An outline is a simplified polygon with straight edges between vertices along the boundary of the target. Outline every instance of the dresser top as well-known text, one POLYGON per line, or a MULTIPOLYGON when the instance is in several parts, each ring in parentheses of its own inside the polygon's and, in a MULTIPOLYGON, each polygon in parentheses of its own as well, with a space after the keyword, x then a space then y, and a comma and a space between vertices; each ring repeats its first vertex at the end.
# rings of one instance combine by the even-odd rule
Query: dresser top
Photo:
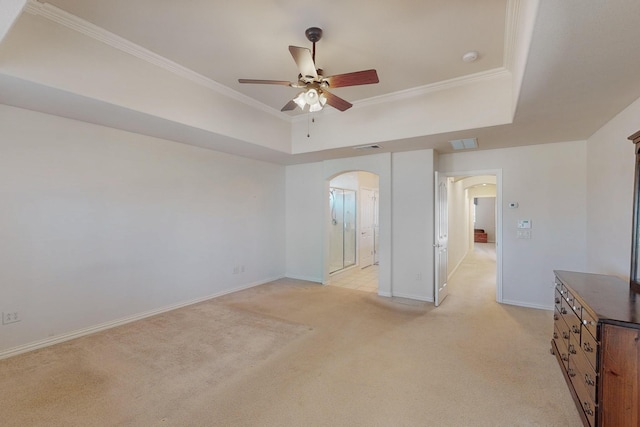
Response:
POLYGON ((631 291, 628 283, 617 277, 607 275, 555 270, 556 276, 568 287, 573 290, 577 297, 594 312, 601 321, 632 323, 640 327, 640 294, 631 291))

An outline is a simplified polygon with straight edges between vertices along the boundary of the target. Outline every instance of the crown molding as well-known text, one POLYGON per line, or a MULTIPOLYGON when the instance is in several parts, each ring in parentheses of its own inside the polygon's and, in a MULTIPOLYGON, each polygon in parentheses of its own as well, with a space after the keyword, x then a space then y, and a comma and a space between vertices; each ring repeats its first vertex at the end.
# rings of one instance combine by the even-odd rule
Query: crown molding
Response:
MULTIPOLYGON (((496 79, 507 78, 511 78, 512 75, 510 71, 502 67, 481 72, 421 86, 382 95, 353 102, 352 110, 360 108, 401 101, 421 96, 440 91, 445 90, 463 87, 470 84, 479 83, 496 79)), ((314 114, 323 115, 334 114, 339 111, 331 109, 324 109, 314 114)), ((294 116, 292 122, 296 123, 308 119, 307 114, 294 116)))
POLYGON ((505 21, 505 27, 503 61, 503 67, 509 70, 513 71, 518 35, 518 26, 521 9, 521 0, 508 0, 507 5, 505 21))
MULTIPOLYGON (((47 19, 156 66, 230 98, 289 122, 296 122, 307 120, 307 114, 292 116, 286 114, 185 67, 115 34, 108 31, 85 20, 47 3, 42 3, 36 0, 28 0, 24 11, 47 19)), ((508 0, 505 28, 504 67, 413 88, 369 98, 354 102, 353 108, 360 108, 379 104, 399 101, 428 94, 434 92, 463 86, 469 84, 511 75, 511 70, 517 38, 517 31, 520 5, 522 0, 508 0)), ((336 112, 323 110, 319 114, 324 115, 336 112)))
POLYGON ((24 11, 47 19, 135 57, 172 73, 223 95, 272 115, 284 121, 291 121, 290 116, 268 106, 181 65, 89 22, 47 3, 42 3, 36 0, 28 0, 24 11))

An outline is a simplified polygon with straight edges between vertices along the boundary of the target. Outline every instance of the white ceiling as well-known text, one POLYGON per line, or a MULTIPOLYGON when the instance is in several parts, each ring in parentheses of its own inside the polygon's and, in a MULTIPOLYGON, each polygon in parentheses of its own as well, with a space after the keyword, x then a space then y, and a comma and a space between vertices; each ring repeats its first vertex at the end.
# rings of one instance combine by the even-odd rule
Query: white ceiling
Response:
MULTIPOLYGON (((296 94, 296 89, 280 86, 240 85, 237 78, 296 80, 298 71, 287 49, 288 45, 311 47, 303 32, 309 26, 320 26, 325 32, 317 46, 316 63, 327 75, 376 68, 380 79, 380 84, 336 89, 333 93, 352 102, 387 96, 508 66, 505 56, 513 46, 508 12, 518 3, 527 3, 532 0, 402 0, 372 3, 368 1, 246 0, 225 1, 193 0, 180 2, 165 0, 48 0, 50 4, 134 43, 252 99, 279 114, 280 108, 296 94), (461 56, 472 49, 478 51, 481 57, 474 63, 463 63, 461 56)), ((477 137, 481 149, 586 139, 607 121, 640 96, 640 62, 637 19, 640 15, 640 3, 636 0, 540 0, 513 124, 396 139, 392 144, 382 144, 382 151, 400 151, 432 147, 442 153, 450 152, 449 139, 477 137)), ((115 111, 83 97, 3 75, 0 60, 0 103, 19 106, 171 139, 171 131, 154 133, 142 128, 146 120, 153 121, 156 130, 161 128, 155 120, 134 111, 115 111), (136 118, 124 126, 116 117, 127 115, 136 118), (63 111, 55 106, 61 102, 70 107, 63 111), (111 118, 98 116, 110 113, 111 118)), ((223 151, 284 163, 292 163, 355 155, 348 147, 295 155, 278 155, 245 142, 228 140, 220 142, 223 151)), ((199 145, 199 132, 173 131, 193 141, 178 140, 199 145)))
POLYGON ((242 85, 237 82, 238 78, 265 79, 297 81, 298 70, 288 50, 289 45, 312 47, 304 33, 306 28, 315 26, 323 29, 323 38, 317 43, 316 65, 329 75, 375 68, 379 73, 380 83, 372 86, 335 89, 335 94, 353 101, 408 89, 503 66, 504 26, 507 0, 460 1, 442 0, 421 1, 405 0, 386 2, 327 0, 322 2, 301 0, 168 1, 146 0, 48 0, 54 5, 220 83, 279 110, 297 93, 296 89, 283 87, 242 85), (461 62, 462 55, 471 49, 482 53, 482 57, 475 64, 461 62))

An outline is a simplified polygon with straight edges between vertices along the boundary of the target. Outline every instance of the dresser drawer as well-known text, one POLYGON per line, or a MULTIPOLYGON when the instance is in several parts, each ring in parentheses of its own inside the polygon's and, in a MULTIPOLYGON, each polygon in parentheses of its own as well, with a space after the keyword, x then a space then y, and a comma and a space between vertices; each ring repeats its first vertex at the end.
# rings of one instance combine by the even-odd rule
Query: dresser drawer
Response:
POLYGON ((555 320, 554 325, 557 329, 559 334, 559 338, 564 341, 565 347, 569 347, 568 346, 570 335, 570 331, 569 327, 566 322, 564 317, 562 316, 560 312, 556 311, 554 314, 554 318, 555 320))
POLYGON ((593 370, 597 372, 599 367, 598 362, 598 343, 588 330, 583 326, 583 330, 581 336, 581 347, 583 354, 590 364, 593 370))
POLYGON ((596 402, 596 381, 597 379, 595 371, 585 356, 583 351, 578 346, 575 354, 571 349, 575 349, 574 345, 578 345, 578 343, 571 340, 569 351, 570 355, 570 364, 576 374, 576 375, 572 380, 577 390, 579 382, 579 385, 585 391, 586 395, 591 401, 596 402))
POLYGON ((579 317, 581 317, 582 310, 582 306, 576 298, 571 291, 563 287, 564 293, 564 301, 567 303, 563 306, 572 311, 579 317))
POLYGON ((555 310, 559 312, 561 312, 562 306, 564 300, 561 294, 559 289, 556 289, 554 301, 555 310))
POLYGON ((580 343, 581 327, 581 322, 579 318, 571 312, 569 314, 564 316, 568 328, 571 333, 576 336, 580 343))
MULTIPOLYGON (((563 364, 564 370, 568 371, 569 366, 569 362, 568 341, 562 338, 562 332, 558 329, 558 325, 554 325, 554 341, 555 344, 559 353, 559 357, 563 364), (558 336, 558 338, 555 337, 558 336)), ((561 318, 560 322, 564 323, 561 318)), ((566 332, 568 337, 568 330, 567 332, 566 332)))
POLYGON ((597 322, 595 317, 590 314, 587 310, 583 310, 582 317, 582 323, 593 337, 597 337, 597 322))

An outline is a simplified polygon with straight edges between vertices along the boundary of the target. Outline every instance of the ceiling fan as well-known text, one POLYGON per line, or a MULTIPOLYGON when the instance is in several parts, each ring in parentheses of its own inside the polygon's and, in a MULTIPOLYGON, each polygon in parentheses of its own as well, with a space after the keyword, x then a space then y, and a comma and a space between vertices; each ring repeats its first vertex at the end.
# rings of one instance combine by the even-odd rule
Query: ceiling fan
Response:
POLYGON ((326 89, 378 83, 379 80, 375 69, 366 70, 324 77, 322 69, 316 69, 315 60, 315 44, 322 38, 322 29, 312 26, 305 31, 306 38, 313 43, 313 51, 307 48, 293 46, 289 46, 289 50, 300 71, 297 82, 270 80, 238 79, 239 83, 262 84, 282 85, 304 89, 298 95, 284 106, 280 111, 289 111, 299 107, 304 111, 308 104, 308 111, 312 112, 319 111, 327 104, 343 112, 353 106, 351 103, 331 93, 326 89))

